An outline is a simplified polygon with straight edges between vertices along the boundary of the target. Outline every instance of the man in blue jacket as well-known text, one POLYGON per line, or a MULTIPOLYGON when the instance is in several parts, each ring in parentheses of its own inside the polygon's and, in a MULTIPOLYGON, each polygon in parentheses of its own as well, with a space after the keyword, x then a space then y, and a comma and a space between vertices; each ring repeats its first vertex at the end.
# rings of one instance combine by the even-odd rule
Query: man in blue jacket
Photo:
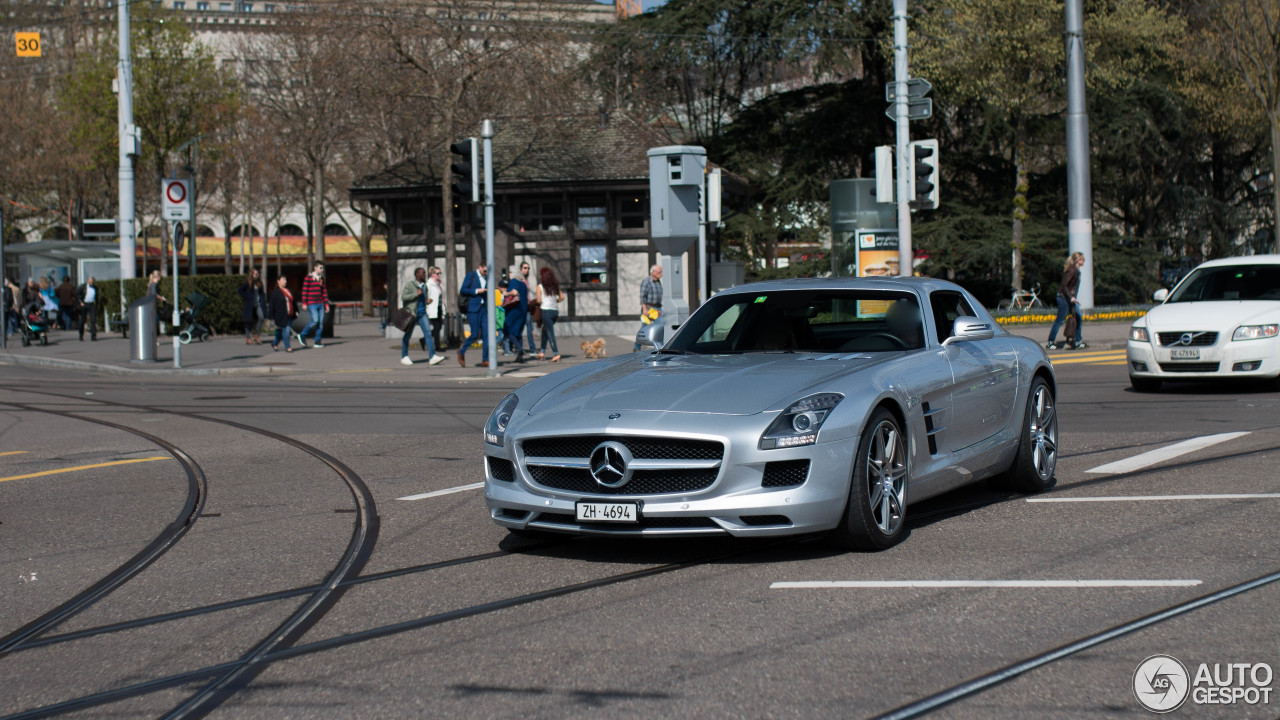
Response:
POLYGON ((477 331, 482 339, 482 361, 477 367, 489 367, 489 339, 487 329, 487 313, 486 306, 488 294, 487 283, 487 264, 482 261, 476 269, 466 275, 459 294, 467 299, 466 311, 472 335, 464 341, 458 352, 457 358, 460 365, 465 367, 465 351, 474 340, 477 331))

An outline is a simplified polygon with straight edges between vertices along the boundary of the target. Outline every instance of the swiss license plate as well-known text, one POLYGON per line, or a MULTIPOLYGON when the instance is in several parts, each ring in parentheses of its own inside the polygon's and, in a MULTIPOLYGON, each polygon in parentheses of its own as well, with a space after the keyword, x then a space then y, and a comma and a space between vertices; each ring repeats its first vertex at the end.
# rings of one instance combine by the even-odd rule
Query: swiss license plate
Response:
POLYGON ((1200 359, 1200 352, 1198 348, 1173 348, 1171 351, 1171 359, 1178 360, 1196 360, 1200 359))
POLYGON ((578 502, 575 507, 576 511, 576 519, 581 522, 605 522, 634 523, 639 522, 639 508, 637 503, 620 503, 578 502))

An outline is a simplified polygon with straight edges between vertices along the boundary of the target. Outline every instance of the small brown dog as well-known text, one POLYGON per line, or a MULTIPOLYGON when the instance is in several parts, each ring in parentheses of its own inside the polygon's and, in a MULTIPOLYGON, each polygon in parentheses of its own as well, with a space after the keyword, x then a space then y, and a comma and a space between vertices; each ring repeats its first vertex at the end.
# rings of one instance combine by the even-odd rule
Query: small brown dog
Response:
POLYGON ((593 359, 597 359, 607 357, 605 339, 601 337, 591 342, 582 341, 581 346, 582 350, 586 358, 593 359))

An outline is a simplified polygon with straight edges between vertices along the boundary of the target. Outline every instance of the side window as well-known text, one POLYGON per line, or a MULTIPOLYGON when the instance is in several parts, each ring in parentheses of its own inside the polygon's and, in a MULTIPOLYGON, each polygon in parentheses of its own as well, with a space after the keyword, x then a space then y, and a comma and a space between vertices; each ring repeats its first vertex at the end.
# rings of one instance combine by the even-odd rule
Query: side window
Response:
POLYGON ((951 336, 956 318, 963 316, 972 316, 976 315, 963 295, 955 291, 938 291, 931 294, 930 301, 936 327, 938 342, 941 343, 951 336))

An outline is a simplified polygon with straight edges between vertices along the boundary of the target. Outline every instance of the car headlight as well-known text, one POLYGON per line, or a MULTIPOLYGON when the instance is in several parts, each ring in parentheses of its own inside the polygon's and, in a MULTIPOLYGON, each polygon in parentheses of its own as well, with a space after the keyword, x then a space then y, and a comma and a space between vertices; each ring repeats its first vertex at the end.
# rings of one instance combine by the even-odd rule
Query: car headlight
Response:
POLYGON ((1138 342, 1149 342, 1149 334, 1147 328, 1138 326, 1131 326, 1129 333, 1129 339, 1138 342))
POLYGON ((1273 338, 1280 334, 1280 324, 1272 323, 1272 324, 1241 326, 1235 329, 1232 340, 1235 341, 1270 338, 1273 338))
POLYGON ((516 407, 518 403, 518 398, 516 394, 508 394, 497 406, 491 414, 484 428, 484 439, 486 443, 493 445, 500 446, 504 444, 505 433, 516 407))
POLYGON ((845 397, 838 393, 818 393, 804 398, 792 404, 772 422, 759 441, 759 449, 768 449, 792 447, 815 444, 819 429, 832 410, 845 397))

